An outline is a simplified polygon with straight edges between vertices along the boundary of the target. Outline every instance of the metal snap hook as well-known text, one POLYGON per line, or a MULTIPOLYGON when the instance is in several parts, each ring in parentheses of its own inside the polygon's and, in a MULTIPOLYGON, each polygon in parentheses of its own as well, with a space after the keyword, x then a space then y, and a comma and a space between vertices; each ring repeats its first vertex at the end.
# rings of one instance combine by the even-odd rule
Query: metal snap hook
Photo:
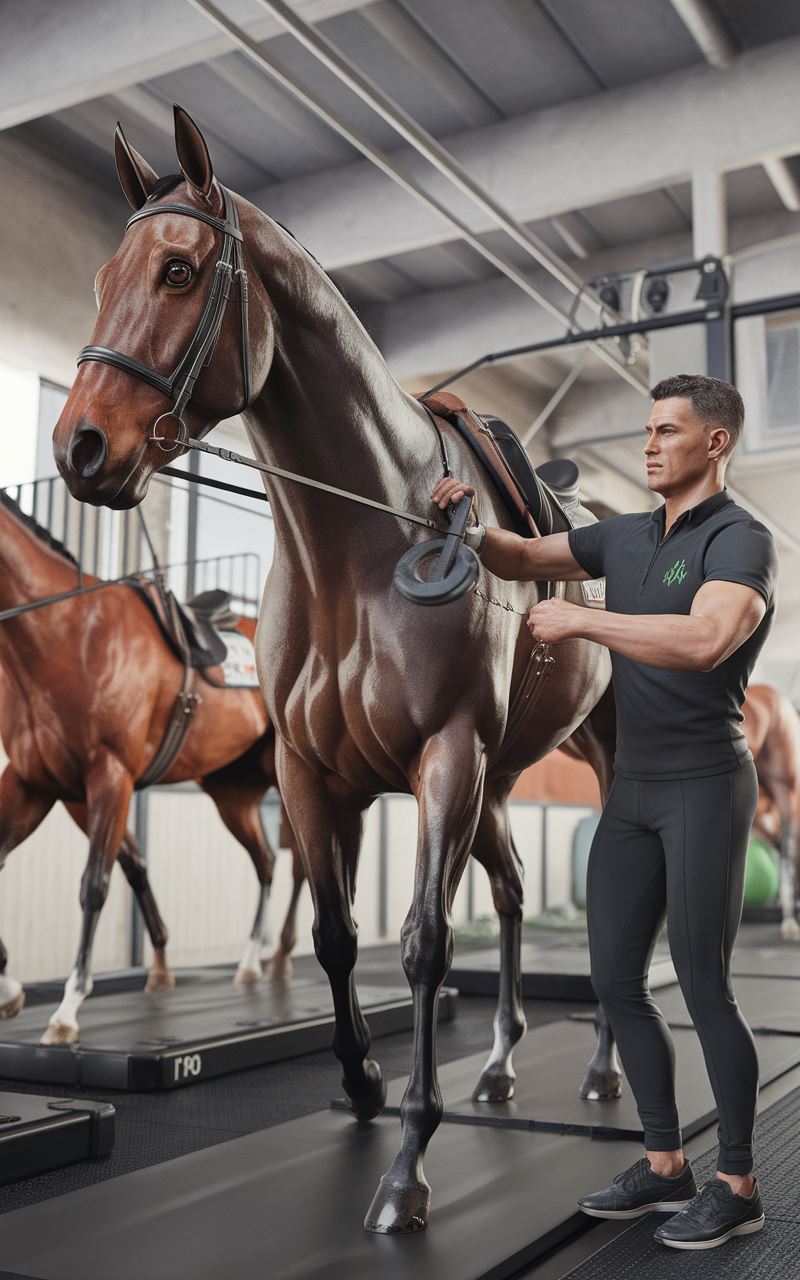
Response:
POLYGON ((156 443, 161 450, 166 453, 172 452, 184 444, 188 438, 188 429, 183 419, 173 412, 169 411, 159 416, 154 423, 149 441, 156 443), (178 423, 178 432, 174 440, 169 444, 167 436, 158 435, 157 430, 158 424, 165 419, 171 419, 178 423))

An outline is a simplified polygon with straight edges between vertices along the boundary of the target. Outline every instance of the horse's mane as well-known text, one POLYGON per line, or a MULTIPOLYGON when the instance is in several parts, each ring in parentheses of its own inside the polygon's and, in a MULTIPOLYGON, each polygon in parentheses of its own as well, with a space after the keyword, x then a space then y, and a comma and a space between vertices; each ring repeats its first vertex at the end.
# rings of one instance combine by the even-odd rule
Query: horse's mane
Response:
POLYGON ((8 510, 28 528, 44 544, 63 558, 77 567, 78 562, 74 555, 67 549, 63 542, 54 537, 47 529, 22 510, 18 502, 11 498, 7 492, 0 488, 0 504, 8 510))

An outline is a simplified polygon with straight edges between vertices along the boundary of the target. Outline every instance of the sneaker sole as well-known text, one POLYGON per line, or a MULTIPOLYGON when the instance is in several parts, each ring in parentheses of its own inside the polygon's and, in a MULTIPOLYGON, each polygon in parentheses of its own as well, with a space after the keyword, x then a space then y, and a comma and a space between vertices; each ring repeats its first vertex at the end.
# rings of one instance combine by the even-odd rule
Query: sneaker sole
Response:
POLYGON ((721 1245, 736 1236, 751 1234, 760 1231, 766 1223, 763 1213, 761 1218, 735 1227, 719 1237, 705 1241, 688 1241, 670 1240, 654 1233, 654 1238, 663 1244, 673 1248, 697 1250, 714 1248, 721 1245))
POLYGON ((622 1211, 600 1210, 577 1205, 582 1212, 590 1216, 609 1219, 627 1219, 642 1216, 652 1212, 666 1212, 673 1213, 689 1204, 690 1199, 682 1200, 658 1201, 632 1209, 622 1211))

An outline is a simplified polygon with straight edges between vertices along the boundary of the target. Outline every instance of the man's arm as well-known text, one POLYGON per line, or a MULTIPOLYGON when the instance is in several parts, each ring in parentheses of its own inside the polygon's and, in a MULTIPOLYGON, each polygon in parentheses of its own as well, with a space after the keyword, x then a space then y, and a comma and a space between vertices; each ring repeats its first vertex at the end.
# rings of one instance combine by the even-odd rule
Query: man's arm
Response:
POLYGON ((549 628, 559 620, 541 613, 538 625, 535 615, 554 603, 576 612, 567 619, 573 624, 567 634, 592 640, 643 664, 664 669, 709 671, 718 666, 746 641, 759 625, 766 611, 766 600, 757 589, 738 583, 715 580, 705 582, 695 594, 690 615, 630 615, 589 610, 559 602, 545 601, 533 608, 529 625, 535 637, 547 640, 549 628))
MULTIPOLYGON (((500 579, 516 581, 568 581, 589 580, 592 576, 579 565, 570 550, 567 532, 543 536, 539 538, 524 538, 512 532, 494 527, 487 527, 485 543, 480 552, 480 560, 489 571, 500 579)), ((452 477, 446 477, 437 484, 431 495, 433 501, 444 511, 450 502, 457 504, 466 494, 474 497, 475 491, 473 487, 452 477)))

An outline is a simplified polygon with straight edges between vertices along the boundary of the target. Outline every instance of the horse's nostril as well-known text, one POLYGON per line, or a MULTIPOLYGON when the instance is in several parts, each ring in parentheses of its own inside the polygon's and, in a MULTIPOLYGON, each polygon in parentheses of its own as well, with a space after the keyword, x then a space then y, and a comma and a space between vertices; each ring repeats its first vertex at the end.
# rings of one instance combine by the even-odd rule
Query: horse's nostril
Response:
POLYGON ((73 470, 83 478, 89 479, 96 475, 103 465, 107 457, 108 449, 106 438, 100 430, 94 427, 87 426, 81 428, 76 431, 70 452, 70 463, 73 470))

